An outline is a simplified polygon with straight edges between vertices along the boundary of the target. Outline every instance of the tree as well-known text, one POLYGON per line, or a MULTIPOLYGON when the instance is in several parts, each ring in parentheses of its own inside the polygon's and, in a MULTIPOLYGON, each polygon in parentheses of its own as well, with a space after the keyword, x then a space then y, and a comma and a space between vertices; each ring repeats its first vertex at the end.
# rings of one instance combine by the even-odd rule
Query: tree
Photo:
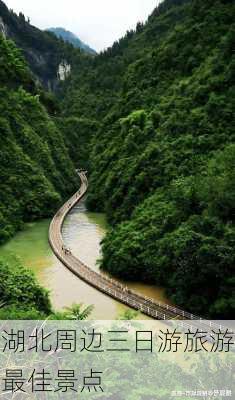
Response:
POLYGON ((84 320, 88 318, 86 317, 89 317, 94 307, 91 305, 90 305, 86 307, 81 303, 79 304, 74 304, 70 307, 67 307, 66 310, 67 310, 65 313, 66 319, 73 320, 84 320))

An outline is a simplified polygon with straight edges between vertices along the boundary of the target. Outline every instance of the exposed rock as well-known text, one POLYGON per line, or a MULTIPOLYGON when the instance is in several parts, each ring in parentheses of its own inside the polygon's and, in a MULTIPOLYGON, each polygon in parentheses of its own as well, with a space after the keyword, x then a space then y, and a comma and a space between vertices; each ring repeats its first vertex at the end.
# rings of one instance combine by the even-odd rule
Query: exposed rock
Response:
POLYGON ((65 60, 64 60, 59 64, 58 71, 58 78, 60 81, 64 81, 69 76, 71 72, 71 65, 65 60))
POLYGON ((0 32, 6 39, 7 35, 7 29, 5 24, 4 23, 2 18, 1 17, 0 15, 0 32))
POLYGON ((0 32, 6 37, 14 41, 17 47, 21 49, 28 64, 36 80, 40 82, 46 89, 54 91, 58 89, 60 82, 65 80, 70 74, 74 58, 80 55, 80 50, 73 48, 68 44, 60 40, 52 33, 43 31, 31 25, 25 16, 21 12, 18 16, 14 11, 8 9, 4 2, 0 0, 0 32))

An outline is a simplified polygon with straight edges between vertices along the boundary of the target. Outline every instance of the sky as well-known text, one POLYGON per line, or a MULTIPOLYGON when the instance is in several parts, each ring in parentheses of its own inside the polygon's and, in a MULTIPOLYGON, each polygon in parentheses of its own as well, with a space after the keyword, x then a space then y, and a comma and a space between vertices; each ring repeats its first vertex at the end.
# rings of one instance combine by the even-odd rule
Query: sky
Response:
POLYGON ((138 21, 145 21, 159 2, 161 0, 3 0, 9 8, 13 9, 16 13, 23 12, 26 17, 30 17, 31 24, 43 29, 54 27, 62 27, 73 32, 82 40, 98 51, 100 51, 112 45, 114 41, 122 37, 127 31, 135 27, 138 21))

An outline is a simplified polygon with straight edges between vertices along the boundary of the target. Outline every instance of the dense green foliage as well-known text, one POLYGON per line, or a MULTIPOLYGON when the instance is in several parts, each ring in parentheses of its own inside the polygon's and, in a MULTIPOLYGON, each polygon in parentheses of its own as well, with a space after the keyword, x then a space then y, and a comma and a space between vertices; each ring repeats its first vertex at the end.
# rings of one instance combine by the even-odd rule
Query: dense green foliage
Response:
POLYGON ((73 164, 69 157, 62 135, 40 101, 40 96, 45 103, 46 98, 41 89, 38 91, 19 51, 12 42, 0 37, 0 157, 1 161, 0 182, 0 244, 8 239, 24 222, 52 215, 64 197, 73 192, 78 184, 73 164))
POLYGON ((127 279, 151 281, 167 287, 169 294, 176 304, 187 305, 188 309, 202 314, 207 307, 209 314, 229 317, 235 305, 232 293, 235 281, 232 277, 235 260, 234 247, 235 243, 233 219, 231 213, 234 209, 235 191, 235 144, 217 155, 209 164, 207 169, 203 174, 174 180, 166 190, 158 190, 136 209, 130 221, 124 222, 112 231, 104 241, 103 248, 104 252, 103 267, 107 270, 127 279), (208 298, 212 302, 208 306, 208 298))
POLYGON ((38 284, 32 272, 26 269, 17 261, 13 262, 9 265, 6 260, 2 259, 0 262, 0 299, 1 297, 0 319, 42 319, 51 314, 52 312, 48 292, 38 284))
POLYGON ((7 38, 12 39, 15 43, 22 51, 24 56, 34 75, 47 89, 58 89, 59 84, 57 75, 58 73, 58 66, 64 60, 72 66, 79 63, 80 58, 86 58, 85 53, 80 51, 80 49, 75 49, 72 44, 66 43, 61 39, 57 38, 53 33, 41 30, 31 25, 30 20, 21 13, 18 16, 13 10, 9 10, 5 4, 0 0, 0 17, 4 25, 7 38))
POLYGON ((69 152, 70 158, 77 164, 79 159, 79 165, 84 168, 88 168, 89 164, 89 154, 91 150, 91 145, 90 141, 93 134, 97 131, 98 125, 97 121, 90 119, 81 117, 81 118, 74 116, 62 117, 57 117, 57 125, 63 133, 65 143, 69 152))
POLYGON ((39 285, 33 272, 23 267, 20 261, 15 257, 11 256, 9 259, 4 257, 0 259, 0 320, 16 320, 20 319, 27 320, 42 320, 46 319, 55 320, 83 320, 88 318, 93 310, 93 306, 83 306, 83 304, 74 304, 63 311, 53 311, 50 300, 48 291, 39 285))
POLYGON ((212 316, 231 317, 234 310, 234 299, 232 295, 233 279, 235 232, 234 228, 235 180, 234 170, 235 162, 234 133, 234 55, 233 51, 235 27, 234 19, 235 5, 233 1, 167 0, 153 12, 146 25, 138 24, 136 31, 127 32, 126 36, 105 52, 91 60, 85 68, 79 67, 70 80, 64 102, 66 119, 90 120, 96 130, 91 130, 89 167, 91 172, 88 205, 91 209, 105 210, 113 227, 104 241, 102 267, 115 275, 134 280, 145 280, 168 287, 169 294, 176 303, 191 311, 212 316))
MULTIPOLYGON (((165 0, 152 14, 145 25, 138 23, 135 31, 130 31, 110 48, 96 57, 87 56, 50 34, 31 27, 23 15, 17 16, 0 2, 0 14, 9 30, 8 34, 22 47, 32 71, 45 84, 53 87, 59 63, 64 60, 72 64, 72 74, 58 94, 64 95, 61 107, 52 96, 37 87, 20 53, 11 41, 0 38, 0 154, 1 162, 0 185, 0 242, 5 241, 26 221, 51 215, 62 199, 75 189, 74 163, 90 169, 90 192, 87 201, 89 208, 106 212, 112 228, 103 243, 103 257, 101 267, 115 275, 132 280, 142 280, 165 286, 174 302, 190 311, 208 316, 230 318, 234 311, 234 285, 233 270, 235 262, 235 230, 234 225, 235 179, 234 110, 235 99, 234 80, 235 61, 234 57, 235 5, 233 0, 165 0)), ((80 314, 79 306, 73 315, 80 314)))
MULTIPOLYGON (((6 241, 18 230, 22 228, 25 222, 52 216, 62 202, 66 198, 77 189, 79 182, 75 172, 75 166, 69 154, 64 138, 58 126, 56 117, 60 111, 59 103, 52 93, 47 93, 35 80, 35 76, 47 86, 56 86, 52 83, 58 82, 57 73, 59 63, 64 59, 71 63, 76 59, 80 60, 80 52, 49 33, 43 32, 31 26, 22 13, 18 16, 11 11, 0 0, 0 17, 4 24, 5 34, 14 39, 15 43, 0 34, 0 158, 1 162, 0 177, 0 244, 6 241), (27 67, 23 54, 29 63, 27 67)), ((19 264, 11 261, 4 261, 0 263, 0 319, 42 319, 47 317, 59 319, 66 318, 64 313, 52 313, 48 293, 38 285, 33 275, 19 264)), ((85 312, 81 316, 86 316, 89 310, 85 312)), ((79 157, 73 158, 78 163, 79 157)))

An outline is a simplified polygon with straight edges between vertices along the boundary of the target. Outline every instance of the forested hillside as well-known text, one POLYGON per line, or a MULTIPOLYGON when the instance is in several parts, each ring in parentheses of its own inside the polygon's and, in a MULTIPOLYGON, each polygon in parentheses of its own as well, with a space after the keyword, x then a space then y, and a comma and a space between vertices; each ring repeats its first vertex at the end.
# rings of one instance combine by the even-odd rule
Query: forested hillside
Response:
POLYGON ((76 48, 77 48, 81 49, 90 54, 96 54, 96 51, 80 40, 78 36, 71 32, 65 29, 60 27, 55 27, 57 28, 50 28, 46 30, 53 33, 57 36, 57 37, 62 39, 66 42, 70 43, 71 44, 76 48))
POLYGON ((83 159, 90 172, 90 192, 87 205, 93 210, 104 210, 113 228, 104 240, 101 267, 115 275, 132 280, 142 280, 165 286, 174 302, 195 313, 217 317, 231 317, 234 310, 234 289, 235 239, 234 216, 235 194, 234 89, 234 61, 235 7, 234 1, 174 0, 166 0, 153 13, 145 25, 138 24, 136 31, 131 31, 111 48, 90 61, 86 68, 77 68, 70 80, 64 102, 63 130, 70 145, 80 138, 87 142, 83 159))
POLYGON ((55 112, 57 106, 51 95, 45 93, 36 86, 31 74, 20 52, 12 41, 7 40, 0 35, 0 158, 1 162, 0 177, 0 244, 5 241, 21 228, 24 222, 51 216, 62 201, 62 198, 67 196, 77 188, 78 182, 73 164, 70 158, 61 133, 49 113, 55 112))
MULTIPOLYGON (((234 312, 234 300, 235 230, 234 226, 235 176, 234 109, 235 100, 234 71, 235 4, 233 0, 166 0, 156 8, 145 25, 138 23, 135 31, 130 31, 110 48, 96 56, 88 56, 50 34, 32 27, 23 14, 19 16, 8 10, 0 0, 0 85, 0 157, 1 161, 0 184, 0 243, 4 242, 28 221, 52 215, 64 198, 74 191, 78 184, 74 168, 75 164, 89 169, 89 192, 87 203, 91 210, 106 211, 111 228, 103 243, 102 268, 121 278, 145 281, 166 287, 168 294, 176 304, 192 312, 212 317, 231 318, 234 312), (58 85, 58 71, 60 67, 71 71, 71 75, 58 85), (57 91, 58 99, 46 92, 35 81, 35 77, 47 87, 57 91), (9 38, 13 38, 17 46, 9 38)), ((37 310, 44 311, 33 299, 31 306, 37 310)), ((5 264, 0 267, 7 276, 9 268, 5 264)))
POLYGON ((78 65, 81 57, 86 58, 86 54, 79 49, 75 49, 72 44, 66 43, 62 40, 56 37, 53 33, 41 30, 31 25, 29 18, 22 13, 18 15, 12 10, 8 9, 4 2, 0 1, 0 31, 5 37, 14 41, 17 46, 22 52, 35 78, 47 89, 54 91, 58 89, 59 85, 59 70, 60 66, 69 65, 72 69, 74 64, 78 65))

